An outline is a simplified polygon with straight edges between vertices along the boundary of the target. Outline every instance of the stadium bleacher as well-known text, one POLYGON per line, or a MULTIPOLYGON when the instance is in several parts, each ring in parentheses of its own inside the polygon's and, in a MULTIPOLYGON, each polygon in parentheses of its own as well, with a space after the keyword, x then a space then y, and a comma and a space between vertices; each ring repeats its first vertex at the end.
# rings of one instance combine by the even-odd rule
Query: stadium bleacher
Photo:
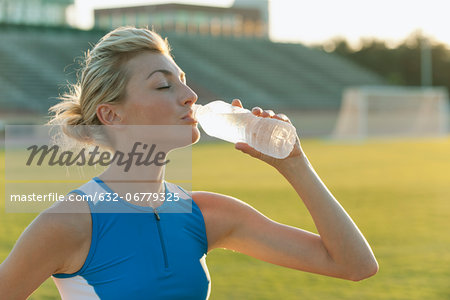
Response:
MULTIPOLYGON (((376 85, 385 84, 382 78, 342 58, 297 44, 275 43, 265 39, 248 39, 242 38, 181 35, 173 33, 161 34, 169 40, 173 50, 173 54, 177 63, 187 74, 188 82, 199 95, 199 103, 205 103, 215 99, 230 100, 234 98, 241 98, 248 107, 258 106, 294 110, 337 110, 340 105, 342 91, 345 87, 359 85, 376 85)), ((85 31, 68 28, 59 28, 5 25, 0 26, 0 112, 26 111, 30 113, 45 114, 50 106, 54 104, 58 95, 64 92, 66 83, 75 83, 78 66, 77 60, 106 32, 97 30, 85 31)))

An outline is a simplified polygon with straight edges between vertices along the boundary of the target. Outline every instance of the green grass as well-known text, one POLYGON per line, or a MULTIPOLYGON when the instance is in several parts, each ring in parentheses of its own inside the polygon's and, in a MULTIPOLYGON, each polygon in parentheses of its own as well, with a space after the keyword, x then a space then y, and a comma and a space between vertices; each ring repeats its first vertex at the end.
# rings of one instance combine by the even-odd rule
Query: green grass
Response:
MULTIPOLYGON (((212 282, 211 299, 443 299, 450 299, 450 233, 450 139, 431 139, 427 140, 406 140, 372 141, 362 143, 342 144, 325 141, 307 140, 303 142, 303 147, 316 170, 327 185, 354 220, 369 242, 379 262, 380 270, 376 276, 360 282, 351 282, 297 271, 269 264, 238 253, 222 250, 215 250, 208 255, 207 260, 212 282)), ((301 201, 283 177, 270 167, 233 149, 232 144, 202 144, 193 147, 193 190, 208 190, 231 195, 247 202, 274 220, 316 232, 310 216, 301 201)), ((0 261, 4 259, 20 234, 35 216, 31 214, 4 214, 3 200, 0 215, 0 261)), ((59 299, 58 292, 49 279, 29 299, 59 299)))

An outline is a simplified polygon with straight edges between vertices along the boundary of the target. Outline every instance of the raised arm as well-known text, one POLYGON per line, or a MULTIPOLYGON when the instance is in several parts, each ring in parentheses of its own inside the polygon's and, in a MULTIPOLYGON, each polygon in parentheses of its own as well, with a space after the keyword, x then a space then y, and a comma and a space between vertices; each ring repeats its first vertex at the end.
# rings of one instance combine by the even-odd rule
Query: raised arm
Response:
MULTIPOLYGON (((290 183, 306 206, 312 217, 319 233, 318 235, 293 227, 275 222, 267 218, 248 205, 236 199, 226 196, 208 193, 199 196, 208 198, 218 207, 222 207, 221 219, 222 223, 217 225, 224 230, 213 247, 221 247, 235 250, 268 262, 300 270, 341 278, 357 281, 374 275, 378 270, 378 265, 371 249, 364 237, 350 217, 329 191, 316 173, 303 152, 297 139, 297 143, 289 158, 278 160, 264 155, 243 143, 237 143, 236 148, 275 167, 290 183)), ((273 112, 254 109, 254 114, 266 117, 275 117, 288 121, 284 115, 275 116, 273 112)), ((234 100, 233 105, 241 105, 234 100)))

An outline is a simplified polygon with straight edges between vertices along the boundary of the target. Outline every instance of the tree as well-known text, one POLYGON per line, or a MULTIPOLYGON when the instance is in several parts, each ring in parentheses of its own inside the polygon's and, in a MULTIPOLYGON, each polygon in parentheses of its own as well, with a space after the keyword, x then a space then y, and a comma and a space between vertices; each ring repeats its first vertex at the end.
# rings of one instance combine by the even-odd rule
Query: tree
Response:
MULTIPOLYGON (((424 37, 420 31, 414 32, 395 48, 388 47, 384 41, 375 39, 361 39, 361 49, 352 49, 344 38, 336 38, 326 43, 326 46, 318 46, 323 50, 327 49, 328 51, 334 49, 332 53, 342 56, 366 68, 371 70, 385 78, 389 84, 399 85, 416 86, 421 85, 421 39, 424 37)), ((450 50, 447 45, 435 41, 431 41, 432 67, 432 82, 433 86, 445 86, 450 91, 450 50)))

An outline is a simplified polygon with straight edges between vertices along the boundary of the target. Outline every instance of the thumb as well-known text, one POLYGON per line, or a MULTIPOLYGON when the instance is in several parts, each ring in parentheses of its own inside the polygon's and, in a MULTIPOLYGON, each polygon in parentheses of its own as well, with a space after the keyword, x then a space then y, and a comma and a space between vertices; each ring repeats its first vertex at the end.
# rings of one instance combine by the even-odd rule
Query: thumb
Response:
POLYGON ((258 158, 260 159, 262 154, 246 143, 242 142, 237 142, 235 145, 235 149, 239 150, 243 152, 252 156, 253 157, 258 158))

